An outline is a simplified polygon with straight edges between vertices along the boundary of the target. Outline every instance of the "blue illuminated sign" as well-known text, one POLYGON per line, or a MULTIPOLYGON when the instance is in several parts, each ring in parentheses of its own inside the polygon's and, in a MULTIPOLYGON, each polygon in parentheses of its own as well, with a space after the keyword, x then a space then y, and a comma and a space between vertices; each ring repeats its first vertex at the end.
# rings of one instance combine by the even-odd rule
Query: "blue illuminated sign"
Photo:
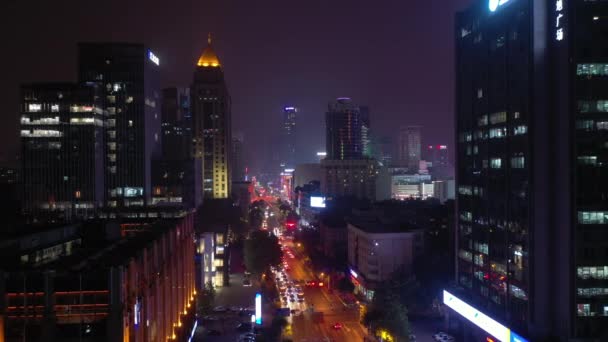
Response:
POLYGON ((149 60, 153 62, 154 64, 159 65, 159 59, 152 51, 148 50, 148 56, 149 60))
POLYGON ((508 2, 510 0, 489 0, 489 10, 492 12, 496 11, 500 6, 502 6, 508 2))
POLYGON ((462 316, 489 334, 497 338, 501 342, 528 342, 528 340, 518 335, 505 326, 496 321, 452 294, 444 290, 443 293, 443 303, 462 316))
POLYGON ((255 321, 257 325, 261 325, 262 323, 262 297, 260 293, 256 293, 255 300, 255 321))

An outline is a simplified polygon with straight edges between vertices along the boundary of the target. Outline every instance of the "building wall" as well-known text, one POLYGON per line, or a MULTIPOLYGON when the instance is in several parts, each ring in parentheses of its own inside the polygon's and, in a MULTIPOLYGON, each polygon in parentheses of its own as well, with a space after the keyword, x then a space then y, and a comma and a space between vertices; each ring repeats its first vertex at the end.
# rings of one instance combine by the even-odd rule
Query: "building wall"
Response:
POLYGON ((105 146, 105 189, 106 205, 110 207, 121 207, 143 206, 151 201, 151 160, 160 156, 161 150, 161 118, 159 76, 159 66, 150 59, 150 50, 139 44, 115 43, 82 43, 78 45, 79 83, 95 83, 102 92, 100 97, 103 110, 107 116, 102 137, 105 146))
POLYGON ((21 122, 20 132, 22 152, 23 194, 24 209, 30 214, 37 215, 43 212, 59 211, 68 218, 93 216, 96 210, 103 205, 104 163, 103 126, 105 121, 101 104, 97 98, 99 91, 95 86, 59 83, 22 85, 21 122))
POLYGON ((348 234, 348 260, 350 265, 355 269, 358 274, 363 276, 366 281, 371 283, 383 281, 389 279, 392 273, 402 267, 405 269, 406 273, 412 272, 412 266, 416 252, 416 240, 422 237, 421 232, 383 233, 369 233, 361 229, 350 223, 347 224, 348 234))
POLYGON ((203 159, 203 188, 204 198, 217 199, 228 198, 230 194, 231 180, 231 155, 232 151, 231 100, 224 78, 223 70, 219 67, 208 67, 198 66, 195 71, 193 83, 191 87, 191 92, 194 126, 194 154, 196 158, 203 159))
POLYGON ((366 198, 374 201, 376 197, 376 182, 377 172, 375 160, 334 160, 324 159, 321 163, 323 180, 321 182, 322 192, 329 197, 353 196, 361 199, 366 198))

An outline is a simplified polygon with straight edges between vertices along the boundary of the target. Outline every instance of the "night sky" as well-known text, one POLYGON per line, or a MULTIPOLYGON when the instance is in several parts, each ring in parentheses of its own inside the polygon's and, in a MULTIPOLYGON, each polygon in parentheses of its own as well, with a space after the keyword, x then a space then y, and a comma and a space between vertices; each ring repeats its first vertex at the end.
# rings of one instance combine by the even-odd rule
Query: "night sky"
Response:
POLYGON ((371 123, 374 134, 396 137, 398 126, 411 124, 424 125, 423 142, 431 144, 446 143, 453 146, 453 39, 454 13, 464 8, 472 0, 315 0, 303 1, 275 0, 245 1, 117 0, 95 1, 73 0, 41 1, 3 0, 0 6, 0 38, 2 42, 0 89, 0 160, 14 160, 18 152, 19 85, 23 83, 76 80, 76 44, 80 41, 121 41, 143 43, 150 47, 161 60, 162 86, 190 86, 195 62, 206 45, 207 32, 213 32, 215 49, 223 65, 233 101, 233 131, 245 137, 247 160, 255 170, 268 160, 269 152, 276 144, 283 106, 289 104, 300 108, 297 149, 300 161, 314 160, 316 151, 324 150, 324 115, 328 101, 340 96, 352 97, 354 102, 371 106, 371 123))

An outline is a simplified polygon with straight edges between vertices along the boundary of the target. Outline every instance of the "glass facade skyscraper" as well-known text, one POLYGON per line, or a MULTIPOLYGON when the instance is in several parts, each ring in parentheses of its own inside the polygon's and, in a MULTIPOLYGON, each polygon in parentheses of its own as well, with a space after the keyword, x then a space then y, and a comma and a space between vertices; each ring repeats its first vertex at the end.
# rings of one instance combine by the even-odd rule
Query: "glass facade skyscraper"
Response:
MULTIPOLYGON (((560 341, 608 338, 608 242, 608 112, 603 105, 608 96, 608 77, 604 71, 608 61, 608 3, 602 1, 546 0, 481 0, 456 16, 456 46, 457 202, 456 260, 458 289, 454 289, 456 296, 477 309, 525 337, 535 341, 552 337, 560 341)), ((462 319, 468 340, 481 341, 488 335, 462 319)), ((467 317, 463 310, 452 317, 467 317)))
POLYGON ((105 148, 105 188, 106 206, 110 208, 140 207, 151 203, 152 160, 159 157, 161 153, 161 97, 159 85, 159 60, 151 51, 141 44, 119 43, 82 43, 78 45, 79 51, 79 82, 85 84, 96 84, 99 88, 101 105, 106 115, 102 140, 105 148))

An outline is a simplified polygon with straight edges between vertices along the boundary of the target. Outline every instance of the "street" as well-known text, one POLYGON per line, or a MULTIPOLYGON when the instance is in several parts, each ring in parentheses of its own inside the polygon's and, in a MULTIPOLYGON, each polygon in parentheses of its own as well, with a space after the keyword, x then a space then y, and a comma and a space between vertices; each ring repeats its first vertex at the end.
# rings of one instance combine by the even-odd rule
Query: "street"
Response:
MULTIPOLYGON (((292 341, 296 342, 331 341, 362 341, 367 331, 359 322, 359 311, 358 307, 350 308, 346 307, 335 294, 329 293, 325 284, 321 287, 312 287, 302 286, 305 300, 305 311, 291 318, 292 341), (323 312, 323 319, 315 318, 313 312, 323 312), (342 326, 338 329, 333 328, 336 323, 342 326)), ((291 258, 286 252, 285 260, 290 268, 287 272, 288 278, 302 284, 308 280, 315 280, 320 277, 314 275, 311 269, 305 263, 301 254, 293 253, 291 258)), ((291 251, 295 250, 292 242, 284 239, 282 244, 291 251)))

